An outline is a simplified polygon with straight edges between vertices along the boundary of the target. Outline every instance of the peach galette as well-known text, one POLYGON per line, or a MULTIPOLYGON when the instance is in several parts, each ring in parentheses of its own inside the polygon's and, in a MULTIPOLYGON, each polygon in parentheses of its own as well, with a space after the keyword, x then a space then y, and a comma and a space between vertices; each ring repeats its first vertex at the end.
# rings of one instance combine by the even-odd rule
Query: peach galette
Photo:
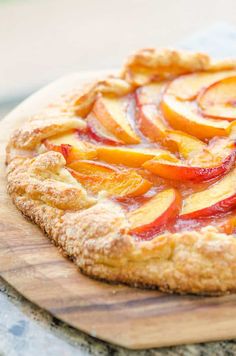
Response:
MULTIPOLYGON (((39 104, 42 96, 46 98, 55 89, 55 85, 28 100, 28 105, 36 111, 11 137, 7 150, 8 176, 8 190, 16 206, 28 217, 41 227, 45 232, 76 264, 85 273, 96 278, 140 286, 157 287, 165 291, 212 294, 236 291, 236 67, 236 60, 214 61, 204 54, 167 50, 144 49, 130 57, 120 75, 112 76, 81 87, 73 80, 65 85, 63 95, 43 108, 39 104)), ((63 88, 63 80, 59 83, 63 88)))

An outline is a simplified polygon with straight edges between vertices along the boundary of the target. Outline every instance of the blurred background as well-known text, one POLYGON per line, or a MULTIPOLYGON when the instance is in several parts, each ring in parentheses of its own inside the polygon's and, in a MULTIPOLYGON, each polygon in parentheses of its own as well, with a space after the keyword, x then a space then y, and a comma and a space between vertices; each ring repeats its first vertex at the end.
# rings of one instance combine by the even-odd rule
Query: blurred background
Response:
POLYGON ((236 37, 234 27, 236 27, 236 0, 80 0, 0 0, 0 116, 2 116, 29 94, 52 80, 69 73, 77 71, 95 70, 120 67, 129 53, 141 47, 156 46, 154 47, 171 46, 189 47, 188 37, 194 35, 191 39, 191 46, 195 42, 195 48, 206 49, 208 44, 202 33, 206 30, 211 31, 211 51, 220 53, 224 44, 224 40, 218 44, 223 32, 228 32, 228 40, 232 42, 230 49, 235 48, 234 53, 223 52, 227 55, 236 55, 236 37))

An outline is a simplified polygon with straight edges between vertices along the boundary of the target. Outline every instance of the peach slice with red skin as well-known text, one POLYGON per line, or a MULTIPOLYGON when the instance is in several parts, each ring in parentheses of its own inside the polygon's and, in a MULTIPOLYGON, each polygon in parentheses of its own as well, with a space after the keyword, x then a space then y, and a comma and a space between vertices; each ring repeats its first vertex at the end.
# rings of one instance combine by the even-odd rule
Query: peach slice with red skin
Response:
POLYGON ((115 147, 101 146, 97 148, 97 156, 99 160, 115 164, 138 168, 141 167, 144 162, 156 156, 159 157, 168 158, 172 156, 168 151, 160 149, 139 148, 119 147, 115 147))
POLYGON ((200 139, 211 138, 217 136, 225 136, 229 123, 228 121, 224 120, 215 119, 202 117, 195 108, 192 103, 179 100, 174 96, 167 93, 165 93, 162 100, 161 104, 161 108, 165 118, 174 129, 181 130, 200 139))
POLYGON ((93 109, 93 112, 100 123, 102 125, 110 132, 120 140, 124 143, 129 144, 136 144, 141 142, 140 138, 136 133, 131 125, 129 118, 128 108, 129 102, 127 98, 121 98, 105 97, 101 96, 96 99, 93 109))
POLYGON ((187 159, 190 157, 203 151, 207 146, 205 143, 198 139, 181 131, 167 130, 167 140, 171 141, 177 145, 178 151, 183 158, 187 159))
POLYGON ((215 72, 202 72, 190 74, 183 75, 173 80, 170 84, 168 88, 168 94, 173 95, 177 98, 181 100, 194 100, 197 96, 203 89, 207 88, 214 83, 222 79, 236 75, 236 70, 225 70, 227 71, 215 72))
POLYGON ((44 142, 45 147, 49 150, 56 151, 62 153, 67 162, 70 163, 76 160, 81 159, 92 159, 97 156, 96 149, 93 145, 87 142, 81 141, 76 131, 62 134, 48 138, 44 142))
POLYGON ((201 92, 198 98, 198 103, 201 108, 204 115, 209 116, 216 118, 226 119, 230 121, 236 119, 236 76, 232 77, 225 78, 213 84, 201 92))
POLYGON ((183 205, 182 210, 180 214, 180 219, 194 219, 201 218, 227 212, 236 206, 236 168, 235 168, 218 182, 212 185, 206 190, 195 193, 192 194, 185 199, 183 205))
POLYGON ((97 194, 102 191, 106 191, 107 196, 114 197, 134 197, 142 195, 146 193, 151 187, 152 183, 145 179, 143 177, 133 170, 131 171, 110 172, 110 175, 107 171, 103 176, 100 172, 94 175, 81 173, 76 171, 69 168, 71 173, 87 190, 95 194, 97 194))
POLYGON ((185 162, 180 161, 182 160, 171 161, 163 159, 155 158, 144 163, 143 167, 153 173, 163 178, 174 180, 185 181, 189 181, 200 182, 209 180, 214 178, 219 177, 228 172, 232 167, 234 163, 235 159, 235 152, 233 150, 225 159, 224 158, 220 164, 206 167, 207 166, 192 166, 185 162))
POLYGON ((139 129, 145 137, 146 137, 151 141, 157 141, 164 142, 166 137, 166 130, 168 127, 164 122, 164 121, 161 117, 155 105, 151 104, 147 104, 149 105, 143 105, 139 107, 137 105, 137 124, 139 129))
POLYGON ((101 124, 97 119, 94 114, 90 114, 86 119, 87 123, 87 132, 89 136, 90 137, 97 142, 110 145, 123 145, 124 143, 111 133, 107 130, 101 124))
POLYGON ((162 117, 158 109, 163 91, 166 85, 166 82, 162 82, 158 83, 153 83, 137 89, 135 93, 136 109, 136 119, 138 127, 142 134, 152 141, 164 141, 166 137, 166 129, 169 127, 162 117))
POLYGON ((149 200, 142 205, 137 209, 128 213, 128 218, 131 224, 130 233, 139 237, 143 239, 149 239, 153 237, 165 229, 168 223, 173 222, 177 217, 181 208, 181 197, 178 191, 174 189, 167 189, 155 195, 149 200))

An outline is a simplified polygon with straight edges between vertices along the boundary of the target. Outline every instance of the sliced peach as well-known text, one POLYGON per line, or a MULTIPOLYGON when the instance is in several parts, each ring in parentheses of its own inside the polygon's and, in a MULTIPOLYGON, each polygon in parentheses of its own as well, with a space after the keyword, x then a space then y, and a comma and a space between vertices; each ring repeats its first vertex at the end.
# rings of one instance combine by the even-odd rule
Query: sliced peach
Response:
POLYGON ((80 159, 92 159, 97 156, 96 149, 93 145, 87 142, 81 141, 77 132, 71 132, 59 135, 51 137, 44 141, 45 146, 49 150, 53 150, 62 153, 66 159, 67 163, 71 163, 73 161, 80 159))
POLYGON ((236 75, 236 71, 232 70, 217 72, 203 72, 191 74, 183 75, 173 80, 168 87, 167 93, 173 95, 177 98, 181 100, 191 100, 195 99, 202 89, 206 88, 215 82, 224 78, 230 77, 236 75))
POLYGON ((98 159, 109 163, 118 164, 124 165, 130 167, 141 167, 144 162, 156 156, 171 159, 170 157, 175 157, 168 152, 168 151, 160 149, 139 148, 117 147, 112 147, 104 146, 102 147, 97 147, 98 159))
POLYGON ((136 119, 138 127, 142 134, 152 141, 164 141, 166 136, 165 132, 168 127, 167 123, 163 119, 158 109, 163 91, 167 82, 161 82, 159 83, 155 83, 144 86, 137 89, 135 94, 136 108, 136 119))
POLYGON ((227 127, 229 126, 229 122, 227 121, 217 119, 205 118, 203 117, 197 112, 192 104, 188 102, 184 102, 179 100, 173 95, 164 94, 161 106, 164 116, 173 128, 178 130, 182 130, 198 138, 202 139, 207 138, 211 138, 215 136, 225 136, 227 127))
POLYGON ((207 152, 211 154, 215 162, 218 162, 228 155, 234 151, 235 151, 235 135, 234 130, 232 125, 232 129, 228 131, 228 137, 217 137, 210 140, 207 146, 207 150, 202 152, 207 152))
POLYGON ((118 168, 108 164, 96 161, 88 160, 76 160, 78 161, 74 161, 68 165, 68 167, 76 171, 86 175, 101 175, 103 176, 108 174, 109 176, 111 173, 118 172, 118 168))
POLYGON ((139 129, 142 133, 142 134, 148 138, 152 141, 159 141, 161 142, 165 140, 166 136, 166 130, 168 127, 165 123, 157 109, 155 105, 151 104, 147 105, 142 105, 141 107, 137 107, 137 124, 139 129))
POLYGON ((128 218, 131 224, 130 233, 140 237, 143 239, 148 239, 154 236, 165 229, 167 224, 171 222, 176 219, 181 207, 181 199, 180 195, 177 190, 173 189, 169 189, 158 193, 140 207, 137 209, 128 213, 128 218))
POLYGON ((146 161, 143 165, 144 168, 157 175, 163 178, 182 181, 192 181, 197 182, 206 181, 214 178, 219 177, 226 173, 230 170, 234 163, 235 157, 235 153, 233 152, 225 158, 220 164, 211 166, 194 166, 190 165, 186 162, 183 162, 179 160, 176 162, 172 162, 168 160, 160 158, 153 158, 152 160, 146 161))
POLYGON ((187 159, 198 153, 203 151, 203 149, 206 149, 207 145, 200 140, 196 138, 181 131, 168 130, 167 133, 167 139, 176 143, 179 152, 183 158, 187 159))
POLYGON ((236 167, 229 174, 222 179, 205 190, 203 191, 192 194, 185 199, 182 210, 180 216, 181 219, 192 219, 215 215, 215 214, 227 212, 236 206, 236 167))
POLYGON ((217 118, 221 118, 229 120, 236 120, 236 76, 232 77, 225 78, 213 84, 206 89, 202 91, 198 97, 198 103, 201 108, 204 115, 213 117, 217 118))
POLYGON ((70 169, 71 174, 84 186, 90 191, 95 194, 96 194, 102 191, 106 192, 108 196, 117 197, 134 197, 145 194, 149 190, 152 185, 152 183, 145 179, 135 171, 111 172, 113 173, 103 175, 99 174, 99 175, 84 174, 70 169))
POLYGON ((122 98, 116 98, 104 97, 100 96, 96 101, 93 108, 93 112, 101 124, 110 132, 120 140, 124 143, 131 144, 135 144, 140 143, 140 139, 136 133, 133 127, 131 127, 131 120, 128 111, 128 107, 129 103, 126 99, 122 98))
POLYGON ((87 128, 88 135, 94 140, 105 144, 114 145, 123 145, 124 143, 111 133, 107 130, 101 124, 97 119, 94 114, 90 113, 86 120, 88 125, 87 128))

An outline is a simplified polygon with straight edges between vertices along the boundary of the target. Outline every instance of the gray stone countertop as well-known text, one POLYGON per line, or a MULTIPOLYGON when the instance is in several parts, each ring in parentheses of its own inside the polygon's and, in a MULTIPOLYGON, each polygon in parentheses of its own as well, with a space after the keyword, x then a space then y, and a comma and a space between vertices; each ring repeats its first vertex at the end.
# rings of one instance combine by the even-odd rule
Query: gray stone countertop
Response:
POLYGON ((54 356, 95 355, 140 356, 163 355, 170 356, 181 355, 196 356, 213 355, 215 356, 236 355, 236 340, 188 345, 146 350, 136 351, 127 350, 123 348, 106 343, 91 337, 69 326, 53 317, 28 301, 0 278, 0 356, 36 356, 40 355, 47 356, 54 356))

